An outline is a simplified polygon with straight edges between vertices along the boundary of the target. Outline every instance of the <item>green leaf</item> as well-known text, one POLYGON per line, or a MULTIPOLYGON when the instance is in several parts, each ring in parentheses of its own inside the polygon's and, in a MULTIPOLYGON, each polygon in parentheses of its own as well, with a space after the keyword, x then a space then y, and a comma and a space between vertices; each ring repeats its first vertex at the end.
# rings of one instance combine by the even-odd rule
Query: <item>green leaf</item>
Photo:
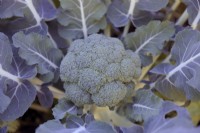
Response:
POLYGON ((73 103, 68 101, 64 98, 62 99, 60 99, 57 105, 52 109, 54 117, 56 118, 54 119, 63 119, 67 113, 76 115, 77 113, 77 108, 73 103))
POLYGON ((200 100, 200 83, 199 81, 200 69, 199 65, 200 61, 200 32, 196 30, 186 29, 178 33, 175 38, 175 42, 171 50, 171 59, 169 59, 173 61, 176 62, 172 64, 170 63, 162 63, 158 65, 151 70, 151 74, 152 73, 160 75, 156 82, 152 86, 152 88, 154 88, 161 94, 171 100, 177 101, 184 101, 189 100, 196 101, 200 100))
MULTIPOLYGON (((65 127, 60 121, 56 120, 52 120, 48 121, 45 123, 39 126, 37 130, 36 129, 36 133, 116 133, 112 126, 109 124, 102 122, 93 120, 88 123, 86 121, 79 117, 75 116, 70 116, 65 120, 67 121, 65 127)), ((86 116, 87 118, 87 115, 86 116)))
POLYGON ((158 114, 161 108, 162 108, 163 100, 157 96, 152 92, 150 91, 152 90, 138 90, 136 93, 136 95, 134 99, 134 102, 132 106, 132 113, 130 115, 132 120, 133 118, 135 121, 139 121, 140 122, 144 120, 145 121, 149 119, 151 117, 158 114))
POLYGON ((140 55, 143 66, 145 66, 149 65, 152 61, 152 56, 154 56, 158 55, 161 51, 164 45, 164 42, 170 39, 170 37, 172 37, 175 31, 174 29, 174 25, 171 23, 167 21, 162 22, 158 21, 152 21, 147 24, 149 25, 142 26, 136 29, 136 31, 128 34, 127 35, 124 40, 124 41, 126 48, 130 49, 134 51, 138 54, 140 55))
POLYGON ((22 32, 19 32, 12 36, 13 41, 13 45, 18 48, 19 48, 19 53, 20 57, 26 60, 27 64, 30 65, 37 65, 38 69, 38 72, 42 75, 49 75, 49 78, 45 78, 46 80, 46 82, 48 82, 53 79, 55 74, 56 74, 59 67, 60 62, 63 56, 62 52, 59 49, 55 48, 52 42, 47 36, 43 36, 39 34, 35 33, 33 33, 26 35, 22 32))
POLYGON ((187 12, 189 15, 187 16, 189 16, 188 20, 189 24, 194 28, 192 29, 196 29, 199 25, 200 21, 200 0, 184 0, 182 1, 186 4, 187 8, 187 12))
POLYGON ((154 12, 158 11, 167 6, 167 5, 169 1, 170 0, 139 0, 137 4, 137 7, 141 10, 150 11, 154 12))
POLYGON ((194 127, 191 121, 189 114, 185 108, 177 106, 171 102, 167 101, 165 101, 159 114, 155 116, 150 118, 147 122, 144 123, 144 133, 199 133, 199 128, 194 127), (171 116, 170 115, 170 114, 175 114, 171 116))
POLYGON ((106 26, 106 21, 104 16, 107 10, 105 3, 100 0, 94 0, 96 1, 90 0, 60 0, 62 9, 63 9, 57 19, 58 19, 58 21, 62 26, 61 28, 60 26, 59 32, 62 37, 70 39, 81 38, 84 36, 85 39, 88 35, 88 34, 92 34, 97 32, 101 29, 104 29, 106 26))

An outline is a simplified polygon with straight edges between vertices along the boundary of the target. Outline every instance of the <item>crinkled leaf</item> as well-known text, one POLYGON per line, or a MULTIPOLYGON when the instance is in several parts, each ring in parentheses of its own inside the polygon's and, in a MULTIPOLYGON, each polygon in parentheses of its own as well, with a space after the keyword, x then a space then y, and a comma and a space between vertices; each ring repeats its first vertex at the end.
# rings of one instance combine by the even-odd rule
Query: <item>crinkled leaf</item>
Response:
POLYGON ((84 36, 86 38, 88 34, 92 34, 97 32, 101 29, 104 29, 106 26, 106 21, 104 16, 106 12, 106 5, 100 0, 94 0, 96 1, 90 0, 60 0, 62 9, 60 14, 57 19, 58 19, 58 22, 63 26, 59 28, 59 32, 61 36, 65 38, 70 39, 80 38, 84 36))
POLYGON ((143 127, 135 124, 134 124, 130 127, 120 127, 120 131, 123 133, 143 133, 143 127))
POLYGON ((53 3, 48 0, 2 0, 0 6, 1 4, 0 13, 0 18, 7 18, 15 16, 22 17, 23 17, 27 10, 27 9, 31 11, 28 13, 31 13, 33 18, 38 22, 43 19, 46 20, 50 20, 56 17, 57 13, 57 12, 53 4, 53 3))
POLYGON ((52 120, 47 122, 42 125, 40 125, 38 129, 37 128, 36 133, 70 133, 107 133, 105 132, 112 133, 116 133, 112 127, 108 124, 104 123, 105 122, 92 121, 89 123, 85 123, 84 120, 79 117, 75 116, 69 116, 66 120, 66 124, 65 126, 61 124, 59 120, 52 120))
POLYGON ((158 11, 163 8, 166 7, 169 1, 170 0, 139 0, 137 4, 137 7, 141 10, 150 11, 154 12, 158 11))
POLYGON ((49 25, 48 30, 49 28, 49 33, 50 33, 53 39, 56 43, 58 47, 59 48, 63 50, 64 48, 65 52, 66 52, 66 51, 69 46, 69 42, 63 38, 59 35, 58 30, 59 25, 57 21, 56 20, 48 22, 48 27, 49 25))
POLYGON ((163 102, 163 100, 157 96, 150 90, 139 90, 136 92, 136 96, 134 98, 134 102, 132 106, 132 110, 130 115, 131 119, 135 120, 136 121, 142 122, 143 121, 147 121, 149 118, 158 114, 160 109, 161 109, 163 102))
MULTIPOLYGON (((10 101, 9 105, 6 110, 2 113, 0 113, 0 120, 7 121, 14 120, 23 115, 31 105, 32 103, 35 99, 36 94, 36 90, 35 90, 34 86, 27 81, 24 81, 19 83, 11 81, 9 82, 7 81, 7 86, 6 92, 5 94, 10 98, 11 102, 10 101)), ((2 81, 2 80, 0 81, 1 83, 2 81)), ((10 80, 8 79, 7 79, 6 80, 10 80)))
POLYGON ((137 5, 137 0, 114 0, 110 5, 107 12, 107 17, 110 21, 115 27, 122 27, 128 24, 129 20, 136 26, 140 26, 145 24, 149 22, 151 19, 151 14, 149 12, 145 11, 138 10, 137 5))
MULTIPOLYGON (((12 50, 10 46, 9 41, 7 37, 7 36, 2 33, 0 33, 0 70, 3 70, 3 68, 5 69, 7 66, 7 65, 11 64, 12 60, 12 50)), ((1 86, 0 91, 0 101, 5 101, 0 103, 0 113, 3 113, 6 109, 11 101, 9 97, 5 95, 4 91, 5 87, 5 85, 3 81, 4 81, 3 77, 1 75, 0 77, 0 88, 1 86)), ((0 72, 0 76, 1 74, 3 72, 5 71, 3 71, 2 72, 0 72)))
MULTIPOLYGON (((48 0, 3 0, 2 3, 1 2, 3 8, 0 9, 0 12, 5 12, 6 15, 7 13, 7 17, 18 16, 22 16, 13 19, 2 25, 4 26, 0 28, 1 33, 2 32, 5 32, 6 34, 11 36, 15 33, 23 30, 27 35, 27 33, 36 32, 41 34, 50 36, 50 39, 52 39, 51 35, 49 34, 47 25, 46 25, 45 21, 51 20, 55 18, 57 14, 57 11, 52 2, 48 0)), ((56 44, 53 45, 56 46, 56 44)), ((1 13, 0 16, 1 18, 1 13)))
MULTIPOLYGON (((57 14, 57 11, 54 5, 53 6, 53 2, 49 0, 32 0, 34 6, 35 8, 35 9, 39 15, 40 17, 40 19, 47 20, 51 20, 55 18, 57 14)), ((27 4, 28 6, 30 5, 28 4, 27 4)), ((31 0, 27 0, 30 1, 31 1, 31 0)), ((33 11, 32 12, 34 15, 33 11)))
POLYGON ((125 37, 124 41, 126 48, 133 50, 136 53, 140 55, 143 66, 145 66, 149 65, 152 61, 152 56, 154 56, 158 55, 161 51, 164 45, 164 42, 170 39, 170 37, 172 37, 175 31, 174 29, 174 25, 171 23, 167 21, 163 22, 157 21, 151 21, 148 25, 137 28, 135 32, 130 33, 125 37))
POLYGON ((17 32, 13 37, 13 45, 18 48, 19 48, 19 54, 21 58, 25 59, 28 64, 31 65, 35 65, 35 63, 38 67, 38 72, 43 75, 51 73, 50 77, 51 76, 48 82, 52 80, 54 78, 53 76, 54 72, 58 72, 56 71, 58 68, 63 55, 62 56, 62 52, 54 47, 53 44, 49 38, 45 36, 40 35, 36 33, 32 33, 28 35, 23 34, 22 32, 17 32))
POLYGON ((200 96, 200 87, 199 78, 200 66, 199 68, 200 60, 200 32, 192 30, 187 29, 178 33, 175 39, 175 43, 172 48, 171 52, 172 58, 175 62, 175 65, 171 65, 169 64, 156 67, 150 72, 152 72, 157 74, 162 73, 162 75, 158 80, 156 83, 155 88, 162 94, 168 98, 176 100, 183 100, 187 99, 194 100, 199 100, 200 96))
POLYGON ((103 122, 98 121, 94 121, 90 123, 87 127, 87 133, 107 133, 105 132, 110 133, 116 133, 112 127, 108 124, 103 122))
POLYGON ((37 91, 37 96, 39 101, 42 106, 49 108, 52 106, 53 102, 53 94, 52 93, 47 86, 40 86, 42 87, 38 90, 40 91, 37 91))
POLYGON ((56 120, 57 119, 63 119, 68 112, 68 114, 72 114, 76 115, 77 113, 77 108, 73 103, 68 101, 64 98, 59 100, 57 105, 51 110, 53 110, 53 114, 56 120))
POLYGON ((15 50, 14 57, 12 51, 12 50, 7 37, 1 33, 0 36, 0 88, 1 86, 0 91, 1 98, 0 98, 2 102, 0 104, 0 120, 4 120, 8 121, 9 120, 13 120, 23 115, 24 113, 29 107, 35 98, 35 92, 36 94, 35 88, 27 81, 22 79, 33 78, 36 74, 36 70, 34 66, 27 66, 24 60, 20 59, 18 55, 17 55, 15 50), (6 56, 7 60, 4 60, 6 56))
POLYGON ((13 48, 13 56, 11 66, 12 64, 12 68, 7 69, 9 68, 7 66, 6 70, 9 72, 15 75, 19 78, 21 79, 19 80, 25 79, 23 80, 30 79, 31 79, 35 77, 37 73, 36 67, 34 66, 28 66, 26 63, 26 61, 19 57, 18 52, 18 50, 13 48))
POLYGON ((107 124, 103 122, 92 120, 94 121, 90 121, 90 123, 85 123, 85 121, 84 121, 80 118, 75 116, 71 116, 67 119, 67 123, 69 124, 66 125, 72 133, 79 132, 77 131, 81 132, 82 131, 84 133, 100 133, 104 132, 115 133, 114 129, 108 124, 107 124))
POLYGON ((12 51, 8 37, 4 34, 0 32, 0 63, 1 67, 5 68, 6 65, 11 64, 12 60, 12 51))
POLYGON ((33 15, 31 16, 37 20, 35 21, 39 21, 38 22, 43 19, 46 20, 50 20, 56 17, 56 14, 57 12, 53 4, 48 0, 1 0, 0 7, 1 5, 0 12, 0 18, 9 18, 15 16, 20 17, 24 17, 24 15, 26 12, 28 8, 30 11, 29 13, 33 15))
POLYGON ((9 18, 14 16, 23 17, 23 7, 24 9, 26 5, 22 2, 19 2, 19 0, 1 0, 0 7, 1 7, 0 10, 0 18, 9 18))
POLYGON ((18 56, 16 48, 12 50, 8 39, 4 34, 0 33, 0 92, 1 98, 0 98, 2 102, 0 104, 0 120, 7 121, 13 120, 23 115, 25 112, 30 106, 34 100, 36 95, 36 91, 34 87, 30 82, 25 79, 34 78, 37 72, 34 66, 27 66, 27 65, 24 60, 23 60, 18 56))
POLYGON ((36 93, 36 89, 29 81, 25 80, 31 78, 35 77, 37 71, 36 70, 34 66, 27 66, 24 60, 22 60, 15 52, 12 58, 12 63, 5 66, 5 68, 0 67, 0 84, 2 85, 0 89, 3 89, 4 93, 5 94, 3 95, 7 97, 7 101, 4 97, 5 103, 2 104, 4 104, 9 101, 9 105, 7 107, 4 111, 0 113, 0 120, 8 121, 13 120, 23 115, 25 112, 30 106, 35 99, 36 93))
POLYGON ((48 28, 46 24, 43 20, 39 23, 37 24, 36 20, 34 18, 33 20, 32 14, 28 13, 31 11, 27 10, 24 17, 15 19, 13 20, 7 21, 2 24, 1 23, 0 30, 0 31, 5 33, 7 35, 11 37, 14 34, 19 31, 24 31, 24 33, 29 34, 27 33, 35 32, 41 34, 46 35, 48 31, 48 28))
POLYGON ((68 128, 76 130, 78 128, 82 128, 80 127, 86 128, 84 127, 84 123, 85 123, 83 119, 77 116, 69 115, 71 116, 67 117, 66 122, 69 123, 65 126, 68 128))
POLYGON ((182 1, 186 4, 187 8, 187 11, 189 15, 189 24, 193 26, 195 27, 193 28, 197 27, 198 23, 199 25, 200 19, 200 0, 184 0, 182 1))
MULTIPOLYGON (((2 89, 4 87, 0 88, 0 101, 2 101, 4 102, 1 102, 0 107, 0 113, 2 113, 6 110, 8 106, 11 101, 9 97, 5 95, 2 89)), ((0 85, 2 84, 1 82, 0 85)), ((1 81, 1 80, 0 79, 0 81, 1 81)))
POLYGON ((94 115, 90 114, 86 114, 85 116, 85 120, 84 118, 86 124, 88 124, 93 121, 95 120, 94 115))
MULTIPOLYGON (((21 81, 20 82, 17 76, 18 75, 13 75, 7 71, 1 68, 0 71, 0 79, 1 84, 5 84, 7 86, 2 86, 1 89, 4 89, 4 95, 7 96, 7 100, 4 98, 3 100, 4 102, 0 104, 6 104, 4 103, 8 102, 9 104, 5 110, 1 113, 0 114, 0 120, 8 121, 13 120, 23 115, 25 112, 30 106, 35 99, 36 93, 36 91, 33 85, 28 82, 27 80, 21 81), (9 100, 9 102, 8 101, 9 100)), ((17 72, 20 73, 20 70, 17 72)), ((22 76, 21 74, 20 76, 22 76)))
MULTIPOLYGON (((183 128, 189 130, 194 129, 194 127, 189 116, 189 114, 185 108, 179 107, 170 102, 165 102, 163 105, 162 110, 161 110, 159 115, 153 117, 146 122, 145 121, 144 128, 144 133, 168 133, 165 131, 176 133, 178 133, 174 131, 182 131, 179 129, 183 128), (168 114, 173 112, 176 112, 176 115, 168 118, 167 115, 168 114)), ((194 133, 196 133, 195 131, 194 133)))
POLYGON ((70 133, 64 126, 64 124, 63 126, 59 120, 51 120, 49 121, 48 121, 45 123, 41 125, 37 128, 36 133, 70 133))
POLYGON ((180 127, 172 127, 174 128, 167 129, 163 131, 159 132, 160 133, 199 133, 200 129, 200 128, 196 128, 194 127, 190 128, 180 127))

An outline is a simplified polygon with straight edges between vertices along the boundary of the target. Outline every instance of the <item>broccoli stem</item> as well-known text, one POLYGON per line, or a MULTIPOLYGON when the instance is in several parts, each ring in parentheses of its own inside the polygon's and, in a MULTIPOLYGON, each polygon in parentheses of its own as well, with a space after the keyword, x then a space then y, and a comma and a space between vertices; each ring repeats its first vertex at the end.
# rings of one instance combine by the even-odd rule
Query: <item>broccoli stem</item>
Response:
POLYGON ((104 34, 109 37, 111 36, 111 26, 112 25, 108 24, 104 31, 104 34))
MULTIPOLYGON (((137 2, 139 1, 137 0, 132 0, 130 1, 130 5, 127 15, 128 19, 130 17, 128 16, 133 16, 135 7, 137 2)), ((129 30, 131 22, 130 24, 130 20, 128 20, 128 24, 125 26, 122 36, 123 39, 127 34, 129 30)))
POLYGON ((129 30, 131 22, 130 24, 130 20, 126 26, 125 25, 122 35, 121 39, 122 38, 124 38, 127 34, 129 30))
POLYGON ((179 18, 176 23, 176 25, 183 25, 186 21, 188 18, 188 14, 186 9, 181 16, 179 18))
POLYGON ((83 4, 83 1, 81 0, 79 0, 80 8, 81 15, 82 25, 83 34, 85 39, 86 39, 88 35, 87 36, 88 32, 87 34, 87 28, 85 16, 83 4))
MULTIPOLYGON (((54 98, 59 99, 63 98, 65 96, 64 92, 60 91, 59 89, 49 85, 48 87, 49 89, 53 94, 54 98)), ((28 80, 35 86, 40 86, 43 84, 43 80, 42 82, 41 80, 37 78, 32 78, 34 79, 28 80)))

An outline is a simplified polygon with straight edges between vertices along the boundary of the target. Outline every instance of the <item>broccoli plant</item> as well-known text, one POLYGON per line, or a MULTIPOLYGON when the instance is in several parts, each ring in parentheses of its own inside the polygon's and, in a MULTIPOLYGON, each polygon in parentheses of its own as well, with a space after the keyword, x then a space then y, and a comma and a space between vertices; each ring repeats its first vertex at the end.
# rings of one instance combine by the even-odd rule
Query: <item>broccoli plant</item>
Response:
POLYGON ((141 64, 139 56, 130 50, 125 50, 124 46, 120 40, 115 38, 107 37, 98 34, 94 34, 87 37, 89 38, 76 40, 70 45, 67 55, 63 59, 60 66, 60 76, 64 83, 66 98, 74 102, 77 106, 82 106, 85 104, 90 104, 94 103, 99 106, 109 106, 111 107, 117 105, 121 101, 126 99, 126 96, 129 96, 129 94, 133 88, 129 88, 130 85, 134 86, 134 79, 139 77, 141 73, 141 64))
POLYGON ((24 124, 35 120, 33 132, 40 133, 169 133, 199 133, 200 129, 199 125, 200 121, 199 107, 200 99, 200 33, 199 29, 200 25, 200 0, 86 0, 0 0, 0 133, 13 132, 22 132, 24 124), (18 130, 10 131, 10 128, 13 121, 18 122, 22 125, 18 130), (34 115, 30 114, 34 110, 34 115))

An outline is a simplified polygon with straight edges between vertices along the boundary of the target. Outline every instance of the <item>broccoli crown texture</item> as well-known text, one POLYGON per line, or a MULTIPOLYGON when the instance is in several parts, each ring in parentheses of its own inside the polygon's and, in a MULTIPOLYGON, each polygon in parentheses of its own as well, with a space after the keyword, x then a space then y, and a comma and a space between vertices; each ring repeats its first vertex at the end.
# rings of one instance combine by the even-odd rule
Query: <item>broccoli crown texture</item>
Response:
POLYGON ((61 80, 65 81, 64 86, 65 90, 67 99, 73 101, 77 106, 81 106, 85 104, 92 104, 94 103, 99 106, 109 106, 111 107, 116 105, 126 97, 130 91, 127 85, 131 86, 130 85, 134 79, 139 77, 141 73, 141 64, 139 56, 133 52, 125 49, 122 43, 119 39, 108 37, 98 34, 93 34, 86 39, 82 39, 76 40, 70 45, 67 55, 63 59, 61 63, 60 70, 60 74, 61 80))

